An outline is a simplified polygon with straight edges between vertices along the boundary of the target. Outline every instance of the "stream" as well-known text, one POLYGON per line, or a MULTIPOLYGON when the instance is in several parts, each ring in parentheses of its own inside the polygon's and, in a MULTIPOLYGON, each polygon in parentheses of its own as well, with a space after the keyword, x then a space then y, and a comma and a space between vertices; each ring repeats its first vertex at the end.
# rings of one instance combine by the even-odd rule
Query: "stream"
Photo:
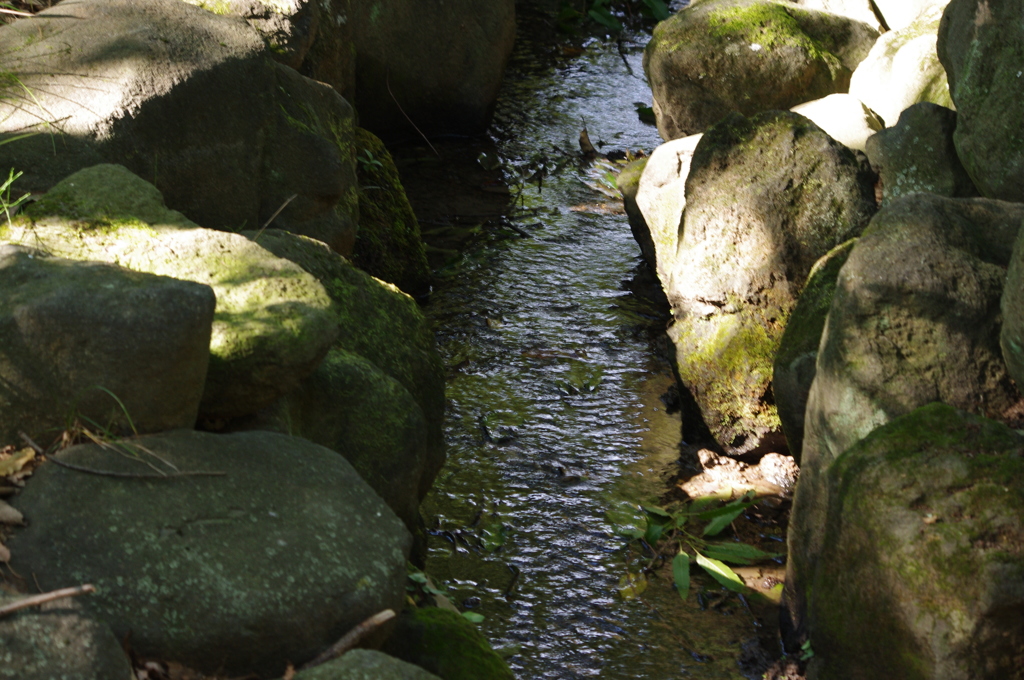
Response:
POLYGON ((591 140, 602 152, 652 150, 661 142, 655 128, 639 121, 633 102, 651 103, 641 64, 645 34, 628 34, 622 39, 578 39, 557 45, 531 40, 522 25, 490 133, 493 144, 457 140, 439 145, 440 160, 421 144, 395 151, 403 176, 439 176, 460 164, 471 175, 484 164, 500 182, 461 216, 424 215, 415 179, 405 179, 423 226, 455 221, 479 235, 461 254, 444 259, 425 311, 434 324, 448 372, 446 432, 449 458, 422 507, 431 534, 425 570, 458 607, 486 617, 478 626, 507 659, 518 678, 760 678, 775 637, 775 611, 729 594, 695 572, 694 583, 701 596, 682 601, 673 588, 667 566, 653 564, 647 590, 628 600, 620 592, 620 579, 648 562, 618 531, 625 525, 642 526, 637 504, 658 504, 676 470, 682 434, 679 413, 669 413, 662 398, 673 383, 663 331, 667 316, 662 304, 640 293, 650 282, 613 185, 614 166, 605 159, 590 163, 580 157, 578 138, 585 121, 591 140), (466 214, 496 205, 499 216, 466 214))

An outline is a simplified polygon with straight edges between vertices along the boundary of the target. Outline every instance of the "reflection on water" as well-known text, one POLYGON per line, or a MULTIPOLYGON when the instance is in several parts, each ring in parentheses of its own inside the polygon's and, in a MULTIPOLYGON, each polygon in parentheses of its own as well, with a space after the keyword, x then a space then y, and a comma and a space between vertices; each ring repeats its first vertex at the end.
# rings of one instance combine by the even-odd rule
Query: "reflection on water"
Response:
POLYGON ((433 530, 427 570, 460 606, 473 606, 486 617, 480 628, 504 651, 519 678, 744 678, 736 658, 742 646, 766 630, 738 598, 719 597, 713 585, 699 581, 712 594, 702 612, 695 598, 682 603, 662 569, 641 598, 624 601, 616 587, 630 562, 641 559, 615 531, 607 516, 630 515, 637 502, 655 503, 678 454, 680 423, 658 400, 672 381, 666 364, 657 358, 649 341, 663 321, 654 305, 633 295, 624 284, 637 268, 639 250, 616 203, 594 189, 602 175, 577 159, 577 139, 584 120, 592 141, 604 150, 653 149, 660 141, 654 128, 638 122, 633 103, 651 101, 641 68, 641 46, 594 41, 577 58, 555 66, 536 63, 532 45, 521 39, 499 106, 494 132, 506 177, 527 177, 511 238, 493 239, 445 268, 426 311, 436 324, 440 347, 449 368, 447 429, 449 460, 422 509, 433 530))

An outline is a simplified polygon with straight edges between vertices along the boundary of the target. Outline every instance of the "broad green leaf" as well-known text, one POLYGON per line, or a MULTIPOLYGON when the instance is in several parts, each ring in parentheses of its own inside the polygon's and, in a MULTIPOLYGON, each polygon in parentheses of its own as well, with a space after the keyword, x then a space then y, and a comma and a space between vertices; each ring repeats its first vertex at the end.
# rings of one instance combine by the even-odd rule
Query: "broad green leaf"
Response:
POLYGON ((675 528, 681 528, 685 526, 688 521, 688 517, 682 514, 675 517, 674 524, 675 528))
POLYGON ((666 4, 661 0, 643 0, 644 3, 650 11, 653 17, 658 21, 663 21, 669 18, 671 14, 666 4))
POLYGON ((649 523, 644 536, 644 540, 652 547, 656 545, 663 535, 665 528, 664 524, 649 523))
POLYGON ((666 511, 662 509, 652 506, 641 506, 642 510, 649 515, 661 517, 671 521, 672 515, 666 511))
POLYGON ((421 572, 417 572, 408 574, 408 578, 416 583, 425 584, 427 583, 427 576, 421 572))
POLYGON ((587 13, 594 21, 614 31, 623 31, 622 25, 607 9, 600 7, 601 8, 592 9, 587 13))
POLYGON ((735 564, 746 565, 761 561, 778 557, 780 553, 767 553, 747 544, 730 542, 710 543, 706 545, 703 551, 706 556, 735 564))
POLYGON ((462 612, 462 616, 469 621, 473 623, 480 623, 486 620, 484 616, 476 612, 466 611, 467 612, 462 612))
POLYGON ((745 594, 750 592, 750 590, 733 570, 722 562, 705 556, 698 552, 696 558, 697 563, 709 574, 725 587, 736 592, 745 594))
POLYGON ((718 534, 727 527, 747 508, 739 507, 727 514, 721 515, 713 519, 708 523, 703 532, 703 536, 714 536, 718 534))
POLYGON ((689 572, 690 562, 687 553, 680 551, 673 560, 672 567, 675 586, 681 598, 685 601, 688 596, 690 585, 690 576, 689 572))
POLYGON ((621 577, 617 588, 620 595, 626 600, 634 599, 646 590, 648 583, 646 576, 642 573, 632 574, 634 573, 627 573, 621 577))

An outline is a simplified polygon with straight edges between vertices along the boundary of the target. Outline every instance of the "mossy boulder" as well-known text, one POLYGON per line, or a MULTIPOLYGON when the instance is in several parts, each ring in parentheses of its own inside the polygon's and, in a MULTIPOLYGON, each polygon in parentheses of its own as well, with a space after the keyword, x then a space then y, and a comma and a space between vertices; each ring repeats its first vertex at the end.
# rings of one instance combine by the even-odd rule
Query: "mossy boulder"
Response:
POLYGON ((869 25, 877 30, 881 28, 879 18, 872 9, 872 0, 794 0, 795 4, 805 8, 848 17, 869 25))
POLYGON ((308 670, 300 671, 294 675, 294 680, 439 680, 436 676, 417 666, 373 650, 357 649, 347 652, 338 659, 308 670))
POLYGON ((409 294, 425 293, 430 284, 430 273, 417 219, 403 189, 399 175, 390 154, 382 142, 370 132, 359 128, 355 135, 360 189, 359 208, 359 230, 352 257, 355 264, 375 277, 393 284, 409 294))
POLYGON ((436 348, 432 330, 414 300, 391 285, 380 281, 361 271, 317 241, 269 228, 260 234, 249 233, 260 245, 276 255, 294 262, 322 283, 331 299, 331 311, 340 329, 334 347, 364 357, 387 375, 398 381, 416 400, 423 412, 427 428, 427 463, 420 485, 420 497, 427 492, 445 459, 443 427, 444 411, 444 374, 442 362, 436 348))
POLYGON ((880 211, 856 243, 840 273, 818 353, 815 376, 807 402, 801 469, 789 530, 790 555, 785 592, 797 628, 802 627, 803 593, 821 546, 829 493, 825 475, 836 458, 877 427, 935 400, 994 419, 1011 416, 1020 396, 1008 373, 999 348, 999 307, 1011 245, 1020 227, 1024 206, 983 199, 952 199, 921 193, 899 199, 880 211))
POLYGON ((918 192, 927 192, 949 197, 967 197, 978 196, 978 192, 959 159, 953 141, 957 118, 955 111, 930 103, 919 103, 908 108, 901 114, 896 125, 880 132, 868 139, 867 152, 873 166, 878 172, 883 185, 883 206, 902 196, 918 192))
POLYGON ((0 111, 0 166, 25 170, 17 185, 24 190, 42 193, 72 172, 102 161, 121 164, 155 184, 170 205, 205 227, 230 230, 259 227, 276 214, 274 225, 318 238, 349 255, 357 226, 355 163, 352 147, 353 108, 332 89, 273 61, 260 34, 241 18, 215 14, 176 0, 73 0, 0 28, 0 45, 7 74, 0 111), (31 138, 17 139, 26 132, 39 132, 31 138))
POLYGON ((668 332, 676 347, 678 373, 685 387, 691 391, 713 436, 726 452, 739 454, 766 446, 782 445, 779 417, 771 395, 772 364, 785 325, 814 263, 831 249, 859 234, 875 211, 872 174, 860 165, 852 153, 803 116, 789 112, 767 112, 750 119, 734 114, 709 130, 697 145, 686 184, 686 203, 678 251, 666 289, 675 320, 668 332))
POLYGON ((140 655, 178 661, 201 672, 233 675, 282 673, 288 662, 300 664, 316 656, 358 623, 386 608, 402 607, 411 537, 403 525, 341 455, 301 439, 264 431, 223 435, 180 430, 118 442, 111 446, 86 445, 67 449, 56 455, 64 463, 126 475, 121 478, 84 473, 50 463, 42 466, 14 503, 30 524, 10 538, 13 570, 34 576, 43 591, 80 583, 94 583, 97 592, 82 600, 82 605, 123 639, 131 631, 132 648, 140 655), (217 472, 223 476, 173 476, 178 472, 217 472), (172 476, 153 478, 154 467, 172 476))
POLYGON ((958 119, 954 140, 961 161, 983 196, 1010 201, 1024 201, 1024 128, 1018 122, 1024 118, 1024 99, 1020 96, 1024 75, 1024 24, 1020 21, 1024 8, 1019 0, 952 0, 946 8, 939 29, 937 53, 947 73, 951 97, 956 107, 958 119))
POLYGON ((407 609, 400 617, 394 632, 384 646, 384 651, 399 659, 416 665, 445 680, 511 680, 514 676, 506 663, 490 646, 487 640, 474 625, 461 615, 451 610, 433 607, 407 609))
POLYGON ((851 78, 849 92, 879 114, 888 126, 894 125, 902 112, 915 103, 928 102, 951 108, 952 103, 945 71, 939 60, 936 47, 939 24, 943 6, 933 6, 911 24, 898 30, 889 31, 880 37, 864 60, 854 72, 851 78))
POLYGON ((920 680, 944 679, 999 680, 1021 677, 1024 641, 1024 437, 1002 424, 934 402, 880 427, 833 462, 827 471, 830 499, 822 547, 808 595, 810 635, 814 656, 807 677, 835 680, 886 677, 920 680))
POLYGON ((878 33, 866 24, 844 17, 763 0, 707 0, 689 6, 657 25, 644 53, 644 68, 654 96, 654 108, 660 135, 668 140, 702 132, 734 110, 748 116, 770 109, 787 109, 798 104, 847 90, 852 69, 866 56, 878 33))
POLYGON ((814 378, 817 353, 834 293, 839 272, 856 241, 852 239, 827 252, 813 267, 788 320, 773 361, 772 390, 781 424, 789 449, 799 463, 803 441, 804 417, 808 395, 814 378))
MULTIPOLYGON (((0 619, 0 680, 131 680, 134 676, 130 663, 119 642, 108 626, 87 616, 74 600, 64 599, 21 611, 0 619)), ((14 603, 22 597, 0 595, 0 606, 14 603)))
POLYGON ((116 194, 142 194, 145 182, 118 166, 100 165, 69 176, 26 211, 26 215, 0 235, 4 242, 40 247, 63 258, 116 263, 125 268, 209 285, 217 296, 210 347, 210 364, 200 411, 204 417, 216 419, 234 417, 255 412, 295 386, 318 365, 337 335, 337 323, 331 312, 331 300, 321 283, 293 263, 275 256, 243 236, 191 226, 172 210, 161 212, 152 202, 122 201, 116 194), (173 223, 149 223, 143 217, 173 219, 173 223), (142 206, 141 217, 133 213, 136 206, 142 206))
POLYGON ((209 286, 129 270, 109 264, 63 260, 30 248, 0 245, 0 444, 21 444, 20 431, 46 446, 78 420, 93 430, 105 428, 118 432, 152 432, 195 425, 207 373, 215 297, 209 286))

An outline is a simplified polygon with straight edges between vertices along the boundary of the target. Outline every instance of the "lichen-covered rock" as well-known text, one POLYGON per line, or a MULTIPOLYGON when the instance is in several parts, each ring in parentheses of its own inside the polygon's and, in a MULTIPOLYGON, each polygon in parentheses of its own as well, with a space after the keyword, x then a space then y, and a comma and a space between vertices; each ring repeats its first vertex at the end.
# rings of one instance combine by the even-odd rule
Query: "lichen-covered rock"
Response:
POLYGON ((935 402, 880 427, 832 463, 827 472, 830 495, 825 535, 809 595, 809 624, 814 655, 807 677, 834 680, 886 677, 920 680, 1003 680, 1022 677, 1024 637, 1024 437, 1001 424, 935 402))
POLYGON ((338 659, 308 670, 298 672, 294 676, 294 680, 440 680, 439 678, 417 666, 373 650, 355 649, 346 653, 338 659))
POLYGON ((393 284, 409 294, 424 293, 430 285, 430 273, 417 219, 403 189, 399 175, 389 152, 378 138, 366 130, 357 129, 355 135, 358 163, 358 175, 361 188, 359 203, 359 230, 353 254, 353 263, 373 276, 393 284))
POLYGON ((824 475, 836 458, 877 427, 934 400, 996 419, 1007 414, 1021 399, 1008 374, 999 347, 999 306, 1010 250, 1024 215, 1024 206, 983 199, 951 199, 923 193, 906 196, 880 211, 855 245, 840 273, 817 357, 816 373, 808 399, 801 469, 789 530, 790 549, 785 594, 796 629, 803 627, 804 591, 820 548, 828 504, 828 489, 824 475))
POLYGON ((195 425, 206 376, 215 299, 210 287, 94 262, 75 262, 51 257, 38 250, 0 244, 0 444, 20 443, 20 431, 46 446, 79 418, 92 429, 152 432, 195 425))
POLYGON ((616 178, 616 186, 623 198, 624 206, 633 236, 640 247, 642 254, 652 271, 656 270, 656 260, 655 249, 650 230, 640 209, 637 200, 640 179, 649 161, 649 157, 643 157, 629 163, 621 170, 616 178))
POLYGON ((848 91, 879 114, 888 126, 894 125, 903 110, 918 102, 929 102, 946 107, 953 106, 945 71, 939 60, 936 48, 937 36, 942 10, 942 5, 929 8, 916 21, 901 29, 887 32, 879 38, 868 55, 853 73, 848 91))
POLYGON ((1024 128, 1019 123, 1024 117, 1024 99, 1020 96, 1024 75, 1024 52, 1019 48, 1024 42, 1024 25, 1020 20, 1024 10, 1021 0, 952 0, 946 8, 939 28, 938 55, 947 73, 951 97, 956 107, 958 119, 954 140, 960 160, 983 196, 1010 201, 1024 201, 1024 128))
POLYGON ((400 616, 394 632, 382 649, 397 658, 423 668, 444 680, 511 680, 514 676, 506 663, 490 646, 487 640, 474 625, 457 613, 446 609, 427 607, 408 610, 400 616))
POLYGON ((177 661, 203 672, 233 675, 282 673, 287 662, 300 664, 311 659, 361 621, 386 608, 400 609, 403 600, 410 536, 402 524, 342 456, 304 440, 265 431, 220 435, 181 430, 127 440, 110 447, 78 446, 56 454, 60 460, 83 467, 131 475, 153 473, 152 465, 170 472, 221 472, 224 476, 188 476, 164 478, 119 478, 89 474, 49 464, 40 467, 15 503, 30 524, 11 538, 12 566, 20 574, 33 574, 44 591, 78 583, 93 583, 98 590, 81 604, 122 638, 130 631, 133 649, 141 655, 177 661))
POLYGON ((900 116, 897 124, 878 133, 868 140, 867 153, 873 167, 878 171, 882 183, 883 206, 904 195, 919 192, 927 192, 949 197, 977 197, 978 192, 956 154, 953 140, 957 117, 955 111, 930 103, 920 103, 907 108, 900 116))
POLYGON ((159 219, 163 214, 154 204, 117 199, 123 188, 125 195, 142 194, 145 182, 118 166, 104 165, 83 170, 64 180, 26 211, 26 216, 0 234, 4 242, 42 247, 63 258, 115 263, 129 269, 205 284, 215 290, 217 302, 210 345, 210 364, 200 411, 207 418, 227 418, 253 413, 294 387, 318 365, 337 335, 337 323, 331 312, 331 301, 323 285, 292 262, 277 257, 243 236, 191 226, 178 213, 164 210, 171 224, 145 221, 144 217, 159 219), (136 216, 137 206, 145 208, 136 216))
POLYGON ((853 150, 864 151, 867 138, 885 127, 882 120, 860 100, 848 94, 833 94, 821 99, 798 105, 790 110, 810 119, 833 138, 853 150))
MULTIPOLYGON (((134 676, 130 663, 120 644, 108 626, 86 616, 75 601, 64 599, 21 611, 0 619, 0 680, 133 680, 134 676)), ((20 597, 0 595, 0 606, 14 603, 20 597)))
POLYGON ((344 253, 350 253, 357 224, 355 164, 351 140, 354 113, 349 105, 330 87, 301 76, 272 60, 260 35, 240 18, 214 14, 177 0, 68 0, 53 8, 0 28, 0 45, 10 77, 0 107, 0 138, 10 142, 0 146, 0 165, 24 170, 18 186, 37 193, 48 189, 70 172, 104 161, 122 164, 158 187, 170 205, 205 227, 232 230, 260 227, 281 208, 274 225, 319 238, 344 253), (46 134, 10 141, 30 130, 46 134))
POLYGON ((813 267, 783 332, 773 364, 772 391, 789 449, 799 462, 803 442, 804 417, 808 395, 814 378, 818 348, 834 293, 839 272, 855 242, 854 238, 828 252, 813 267))
POLYGON ((850 151, 807 119, 792 112, 767 112, 750 119, 734 114, 708 131, 696 148, 686 186, 686 205, 678 254, 666 289, 675 320, 668 333, 676 345, 678 373, 684 385, 692 392, 714 437, 727 452, 738 454, 780 441, 778 415, 770 393, 772 366, 778 344, 798 294, 815 262, 831 249, 859 233, 874 212, 873 179, 850 151))
POLYGON ((793 5, 762 0, 707 0, 689 6, 657 26, 644 54, 644 67, 654 95, 654 108, 660 133, 665 140, 701 133, 733 110, 748 115, 771 109, 787 109, 797 104, 847 90, 852 69, 866 56, 878 33, 870 26, 848 18, 800 8, 793 5))
POLYGON ((420 485, 420 498, 428 491, 445 459, 443 427, 444 411, 444 375, 443 366, 435 345, 433 333, 413 299, 393 286, 380 281, 359 270, 317 241, 270 229, 257 236, 249 233, 260 245, 276 255, 294 262, 322 282, 332 302, 331 309, 339 326, 339 336, 334 346, 365 358, 408 390, 422 409, 427 425, 427 463, 420 485))
POLYGON ((1001 301, 1002 323, 1000 334, 1000 343, 1002 354, 1010 374, 1019 386, 1024 384, 1024 241, 1019 234, 1013 248, 1006 279, 1006 283, 1001 301))

